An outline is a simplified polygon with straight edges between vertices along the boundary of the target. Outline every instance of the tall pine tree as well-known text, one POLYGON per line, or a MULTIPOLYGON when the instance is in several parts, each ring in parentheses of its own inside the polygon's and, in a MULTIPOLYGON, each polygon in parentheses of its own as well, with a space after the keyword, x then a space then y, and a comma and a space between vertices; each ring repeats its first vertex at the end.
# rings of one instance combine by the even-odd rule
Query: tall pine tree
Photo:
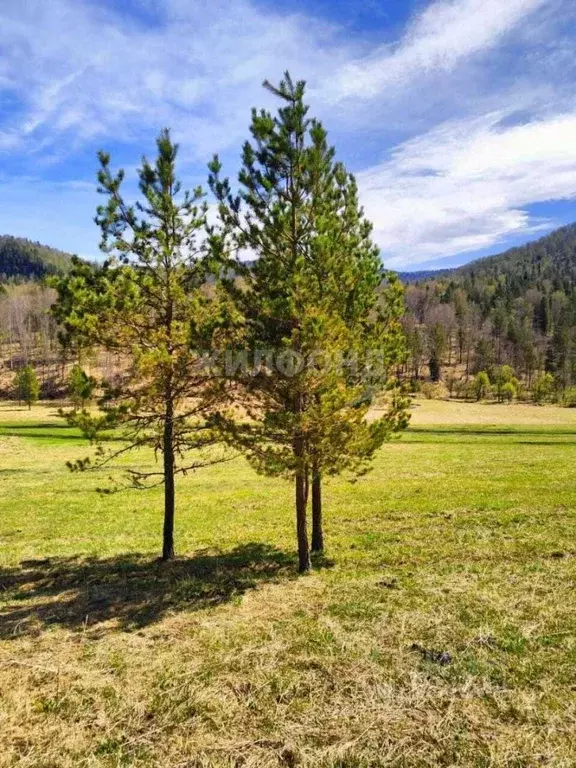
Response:
POLYGON ((224 236, 233 252, 248 252, 257 258, 249 268, 234 265, 242 279, 228 281, 228 288, 243 318, 243 344, 251 359, 261 357, 262 363, 250 369, 240 368, 235 377, 242 382, 248 421, 220 420, 226 439, 244 449, 257 470, 294 479, 296 520, 300 571, 310 569, 307 517, 309 486, 312 481, 314 549, 322 549, 321 476, 350 471, 356 474, 366 470, 375 451, 392 432, 406 425, 405 404, 401 398, 392 398, 380 418, 369 422, 366 416, 375 399, 385 386, 390 367, 404 355, 400 319, 403 309, 402 290, 394 278, 383 272, 377 247, 371 239, 371 226, 360 209, 355 180, 338 161, 320 122, 307 116, 303 82, 293 83, 288 73, 277 88, 265 81, 264 86, 284 103, 276 115, 253 109, 251 129, 252 139, 244 144, 239 194, 234 194, 227 179, 221 177, 221 164, 216 156, 211 165, 210 185, 218 201, 224 236))

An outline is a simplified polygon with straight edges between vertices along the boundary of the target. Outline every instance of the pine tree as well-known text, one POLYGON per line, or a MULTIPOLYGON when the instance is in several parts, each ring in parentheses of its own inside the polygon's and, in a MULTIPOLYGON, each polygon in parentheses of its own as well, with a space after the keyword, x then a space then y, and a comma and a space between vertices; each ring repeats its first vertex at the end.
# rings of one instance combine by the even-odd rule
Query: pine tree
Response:
POLYGON ((27 404, 30 411, 33 404, 38 401, 40 392, 40 385, 35 370, 29 365, 17 373, 15 380, 15 386, 16 396, 19 402, 27 404))
POLYGON ((322 549, 321 477, 348 471, 356 474, 366 470, 375 451, 391 433, 406 424, 403 400, 394 397, 382 417, 368 424, 365 415, 384 386, 390 366, 403 357, 400 317, 403 310, 402 290, 394 278, 383 273, 377 248, 371 240, 371 226, 359 208, 356 181, 337 161, 322 124, 307 117, 303 82, 294 83, 287 72, 279 86, 263 85, 284 103, 275 117, 266 111, 252 110, 251 141, 244 143, 239 195, 233 195, 229 182, 220 178, 221 166, 217 157, 211 164, 210 185, 219 202, 220 217, 231 247, 257 256, 250 269, 234 266, 243 279, 227 284, 243 319, 244 347, 251 355, 265 358, 264 364, 236 375, 243 385, 250 422, 220 424, 230 442, 242 447, 259 471, 294 479, 299 562, 301 572, 311 568, 307 524, 307 505, 311 478, 313 505, 313 549, 322 549), (366 362, 374 350, 379 354, 378 365, 366 362))
MULTIPOLYGON (((105 452, 101 444, 95 466, 105 465, 129 451, 147 447, 162 457, 162 466, 149 470, 130 470, 129 479, 136 489, 164 484, 163 560, 174 557, 175 477, 223 458, 219 455, 193 452, 214 445, 217 439, 204 420, 221 395, 221 385, 209 379, 202 358, 213 342, 213 332, 223 316, 224 304, 205 290, 210 265, 207 253, 210 238, 203 235, 207 210, 201 189, 183 192, 175 174, 178 149, 165 129, 157 140, 158 155, 153 166, 144 158, 139 173, 141 200, 134 207, 127 204, 120 191, 125 173, 112 174, 109 155, 100 152, 99 192, 107 197, 106 205, 99 206, 96 221, 102 229, 102 249, 112 257, 100 270, 76 260, 69 275, 53 283, 59 295, 53 311, 62 328, 61 343, 73 349, 98 346, 114 352, 126 367, 118 382, 105 384, 98 416, 75 410, 66 416, 94 441, 109 432, 122 440, 120 446, 105 452)), ((81 470, 94 466, 89 459, 77 461, 72 467, 81 470)))
POLYGON ((538 315, 538 324, 540 332, 545 336, 549 336, 552 330, 551 325, 550 298, 547 294, 543 294, 540 303, 538 315))
POLYGON ((68 378, 68 389, 72 402, 76 405, 84 408, 92 398, 97 384, 96 380, 93 376, 89 376, 78 363, 71 368, 68 378))
POLYGON ((439 381, 441 377, 442 358, 447 345, 446 331, 441 322, 435 322, 429 330, 428 335, 428 346, 430 355, 429 360, 429 365, 430 377, 433 382, 439 381))

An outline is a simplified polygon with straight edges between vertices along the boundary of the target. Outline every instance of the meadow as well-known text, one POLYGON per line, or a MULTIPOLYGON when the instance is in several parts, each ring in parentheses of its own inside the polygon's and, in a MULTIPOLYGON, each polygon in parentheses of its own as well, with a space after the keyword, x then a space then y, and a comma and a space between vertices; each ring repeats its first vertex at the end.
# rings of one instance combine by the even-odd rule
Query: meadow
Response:
POLYGON ((218 766, 352 768, 387 766, 572 766, 576 764, 576 410, 547 407, 416 401, 410 430, 381 449, 371 473, 351 485, 342 479, 327 482, 325 496, 327 552, 307 577, 296 574, 292 488, 282 481, 257 476, 242 459, 205 469, 178 482, 175 562, 157 562, 161 541, 162 489, 97 495, 108 474, 70 474, 64 462, 87 455, 87 445, 44 404, 28 411, 13 404, 0 406, 0 765, 45 768, 89 766, 152 766, 162 768, 218 766))

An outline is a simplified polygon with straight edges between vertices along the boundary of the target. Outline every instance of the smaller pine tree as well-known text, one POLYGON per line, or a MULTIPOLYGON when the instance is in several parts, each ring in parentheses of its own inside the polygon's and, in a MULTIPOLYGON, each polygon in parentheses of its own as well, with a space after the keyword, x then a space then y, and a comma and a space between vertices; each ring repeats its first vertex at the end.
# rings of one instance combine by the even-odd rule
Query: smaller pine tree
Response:
POLYGON ((76 363, 71 370, 68 379, 68 389, 71 400, 74 404, 83 408, 89 403, 93 396, 97 383, 95 378, 87 375, 80 365, 76 363))
MULTIPOLYGON (((173 559, 177 477, 229 458, 217 447, 218 437, 205 422, 227 395, 222 379, 206 375, 206 351, 216 352, 226 339, 227 307, 213 281, 207 291, 213 268, 207 252, 210 235, 206 236, 206 205, 202 189, 183 190, 176 176, 178 148, 165 128, 157 139, 157 155, 153 164, 144 157, 138 173, 140 198, 132 207, 123 197, 124 172, 112 173, 109 154, 100 153, 99 190, 107 202, 98 208, 96 220, 102 231, 102 249, 111 258, 98 268, 74 259, 69 273, 52 282, 58 296, 51 313, 60 326, 60 341, 68 351, 106 349, 122 359, 124 371, 113 383, 103 382, 97 413, 75 410, 61 414, 97 446, 95 461, 88 457, 69 464, 72 470, 82 471, 106 465, 122 473, 124 466, 115 459, 148 446, 159 460, 160 466, 129 467, 124 474, 128 486, 140 489, 164 485, 163 561, 173 559), (109 434, 116 439, 106 443, 109 434)), ((103 489, 106 493, 126 485, 120 481, 118 485, 103 489)), ((76 374, 84 389, 84 375, 76 374)))
POLYGON ((40 392, 40 387, 35 370, 29 365, 28 365, 16 374, 15 381, 15 387, 16 397, 20 403, 27 403, 29 410, 34 403, 38 401, 40 392))

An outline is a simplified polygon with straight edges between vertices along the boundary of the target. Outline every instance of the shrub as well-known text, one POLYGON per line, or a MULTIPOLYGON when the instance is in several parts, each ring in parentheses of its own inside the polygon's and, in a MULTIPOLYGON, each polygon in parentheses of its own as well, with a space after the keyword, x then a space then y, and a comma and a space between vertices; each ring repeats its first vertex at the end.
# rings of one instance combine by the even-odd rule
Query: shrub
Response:
POLYGON ((530 395, 524 384, 521 380, 517 380, 516 389, 516 399, 523 401, 527 401, 530 399, 530 395))
POLYGON ((554 385, 554 379, 551 373, 545 373, 536 380, 532 390, 532 397, 534 402, 541 403, 547 400, 550 400, 553 393, 554 385))
POLYGON ((495 369, 493 376, 493 380, 495 387, 496 394, 498 402, 501 402, 507 398, 509 394, 509 389, 507 389, 508 395, 505 393, 504 389, 507 384, 512 384, 516 390, 517 378, 516 380, 514 371, 512 367, 508 365, 502 365, 495 369))
POLYGON ((443 399, 447 396, 447 391, 445 387, 441 383, 437 382, 423 382, 420 389, 425 398, 430 400, 435 399, 443 399))
POLYGON ((477 402, 489 396, 491 389, 489 376, 485 371, 481 371, 475 375, 474 382, 473 381, 474 392, 477 402))
POLYGON ((423 382, 420 387, 420 391, 426 399, 433 399, 434 395, 434 391, 436 386, 434 382, 423 382))
POLYGON ((576 408, 576 387, 569 387, 564 393, 561 400, 561 404, 565 407, 572 408, 576 408))
POLYGON ((456 382, 454 388, 455 396, 459 398, 465 398, 467 399, 470 395, 470 382, 461 379, 456 382))
POLYGON ((500 393, 501 401, 510 402, 513 400, 516 395, 516 388, 512 382, 506 382, 501 386, 500 393))
POLYGON ((448 373, 445 377, 445 383, 449 393, 450 397, 452 397, 454 393, 457 389, 459 383, 459 379, 457 377, 454 373, 448 373))

